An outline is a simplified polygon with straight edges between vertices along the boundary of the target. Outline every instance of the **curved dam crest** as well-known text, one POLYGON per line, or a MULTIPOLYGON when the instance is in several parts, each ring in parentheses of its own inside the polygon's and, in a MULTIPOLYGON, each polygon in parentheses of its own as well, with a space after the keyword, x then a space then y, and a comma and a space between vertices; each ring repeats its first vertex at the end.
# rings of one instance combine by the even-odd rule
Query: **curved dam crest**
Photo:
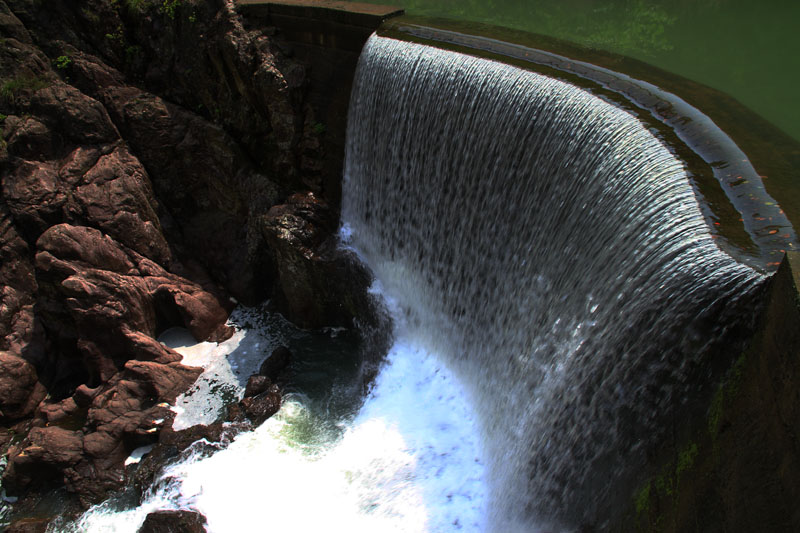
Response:
POLYGON ((353 247, 357 249, 398 308, 407 334, 441 356, 471 391, 481 421, 491 485, 490 524, 497 531, 535 530, 544 526, 568 529, 606 521, 609 507, 630 498, 623 488, 665 429, 662 422, 680 407, 718 348, 749 329, 763 276, 719 250, 707 227, 682 163, 630 114, 572 85, 496 62, 373 35, 362 52, 351 97, 341 215, 353 247))

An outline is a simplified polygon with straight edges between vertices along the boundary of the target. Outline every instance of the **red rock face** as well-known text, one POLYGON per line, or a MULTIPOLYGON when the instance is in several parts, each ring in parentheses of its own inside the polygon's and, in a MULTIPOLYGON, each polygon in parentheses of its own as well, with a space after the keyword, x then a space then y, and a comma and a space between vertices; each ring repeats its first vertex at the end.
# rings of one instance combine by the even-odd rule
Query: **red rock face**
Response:
MULTIPOLYGON (((159 332, 171 326, 186 326, 198 340, 222 341, 232 333, 225 323, 232 305, 228 295, 249 304, 273 295, 291 318, 303 326, 346 325, 364 308, 369 275, 351 260, 335 253, 336 213, 323 198, 322 148, 313 127, 317 122, 305 97, 308 82, 304 67, 291 59, 263 32, 246 30, 230 2, 183 1, 179 16, 172 20, 149 3, 135 16, 120 2, 54 3, 0 0, 0 131, 0 426, 32 431, 8 449, 9 465, 2 479, 3 488, 20 493, 63 483, 86 504, 100 500, 123 483, 123 461, 134 447, 158 441, 163 426, 153 421, 170 419, 164 405, 190 386, 200 371, 180 365, 180 356, 154 340, 159 332)), ((250 401, 247 417, 261 421, 279 408, 280 395, 273 389, 250 401)))

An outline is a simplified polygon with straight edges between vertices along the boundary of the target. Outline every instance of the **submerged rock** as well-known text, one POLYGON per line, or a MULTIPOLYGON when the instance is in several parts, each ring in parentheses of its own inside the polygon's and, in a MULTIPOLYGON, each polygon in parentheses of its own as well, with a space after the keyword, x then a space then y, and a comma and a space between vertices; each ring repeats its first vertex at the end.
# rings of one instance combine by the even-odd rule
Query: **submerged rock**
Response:
POLYGON ((195 511, 177 510, 162 510, 149 513, 141 527, 138 529, 138 533, 205 533, 206 518, 200 513, 195 511))

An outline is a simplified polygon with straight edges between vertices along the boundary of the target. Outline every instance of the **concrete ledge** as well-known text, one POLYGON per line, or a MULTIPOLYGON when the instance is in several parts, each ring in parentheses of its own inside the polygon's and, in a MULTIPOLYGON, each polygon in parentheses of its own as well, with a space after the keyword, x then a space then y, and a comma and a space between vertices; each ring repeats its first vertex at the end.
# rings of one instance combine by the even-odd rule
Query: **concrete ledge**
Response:
POLYGON ((292 17, 338 23, 350 26, 358 26, 374 30, 386 19, 402 15, 405 11, 400 7, 330 0, 285 0, 275 1, 253 0, 237 0, 236 3, 243 14, 259 16, 277 16, 292 17))

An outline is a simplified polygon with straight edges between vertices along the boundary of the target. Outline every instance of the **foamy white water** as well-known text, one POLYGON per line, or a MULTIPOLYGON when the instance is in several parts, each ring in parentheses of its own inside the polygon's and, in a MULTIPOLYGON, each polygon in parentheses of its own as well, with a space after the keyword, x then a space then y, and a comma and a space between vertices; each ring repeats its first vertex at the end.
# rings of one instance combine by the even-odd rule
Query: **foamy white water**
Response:
MULTIPOLYGON (((392 531, 405 532, 482 531, 485 527, 486 488, 477 424, 463 388, 433 354, 403 337, 397 339, 360 411, 333 421, 325 418, 330 414, 302 394, 288 395, 279 413, 254 431, 241 434, 227 448, 208 456, 198 452, 166 470, 157 487, 138 508, 117 512, 111 502, 90 510, 76 526, 77 531, 135 533, 149 512, 160 509, 195 509, 206 515, 210 532, 240 532, 269 524, 270 529, 286 528, 296 531, 320 531, 335 526, 358 532, 392 531)), ((243 381, 233 369, 246 377, 261 361, 253 357, 256 346, 277 344, 261 330, 239 330, 232 339, 221 344, 202 343, 191 345, 176 332, 166 340, 185 357, 185 364, 201 363, 206 369, 191 392, 178 399, 180 425, 208 422, 221 407, 218 391, 232 387, 239 398, 243 381)))

